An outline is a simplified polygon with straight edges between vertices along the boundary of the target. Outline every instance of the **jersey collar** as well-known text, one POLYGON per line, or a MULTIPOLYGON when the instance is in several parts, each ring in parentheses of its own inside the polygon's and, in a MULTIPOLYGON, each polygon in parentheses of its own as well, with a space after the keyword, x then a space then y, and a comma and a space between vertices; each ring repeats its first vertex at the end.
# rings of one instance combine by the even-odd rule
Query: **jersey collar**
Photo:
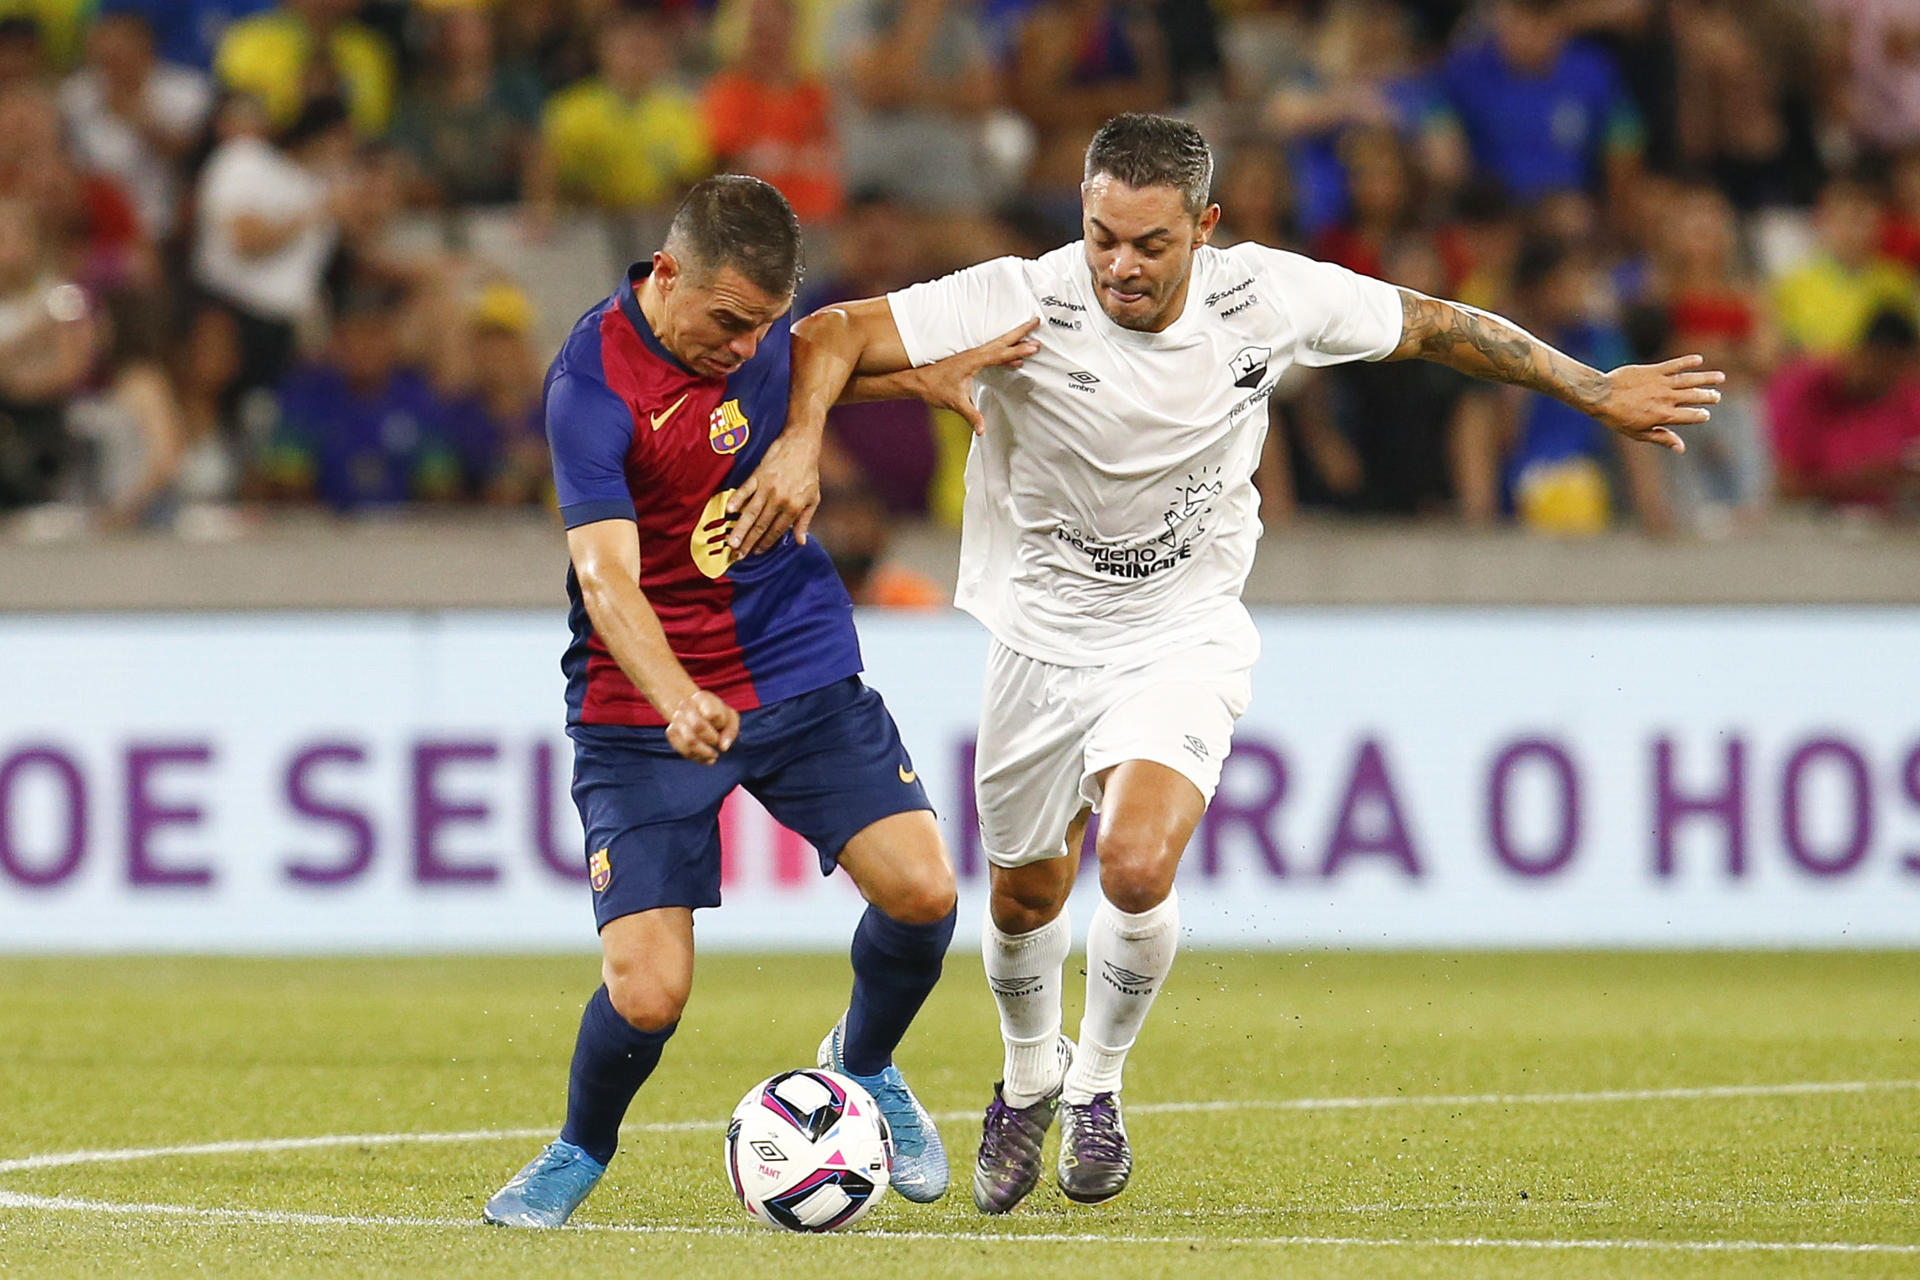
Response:
POLYGON ((664 346, 647 321, 638 301, 637 286, 651 274, 651 262, 644 261, 634 263, 628 268, 624 287, 617 292, 620 309, 644 345, 652 352, 689 376, 697 378, 702 376, 686 366, 664 346))

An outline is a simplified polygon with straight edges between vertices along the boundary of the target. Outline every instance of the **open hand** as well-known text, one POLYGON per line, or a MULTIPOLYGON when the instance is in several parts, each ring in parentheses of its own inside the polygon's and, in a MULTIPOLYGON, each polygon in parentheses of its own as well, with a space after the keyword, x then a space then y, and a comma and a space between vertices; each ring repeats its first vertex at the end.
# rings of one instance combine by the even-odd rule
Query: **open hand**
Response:
POLYGON ((669 744, 684 758, 707 766, 716 763, 720 755, 729 749, 737 738, 740 720, 739 713, 708 691, 697 689, 682 700, 674 710, 666 731, 669 744))
POLYGON ((1710 421, 1710 406, 1721 401, 1718 386, 1726 381, 1724 372, 1704 369, 1704 357, 1696 354, 1679 357, 1659 364, 1622 366, 1606 375, 1606 390, 1590 413, 1613 431, 1636 440, 1657 444, 1683 454, 1686 446, 1673 428, 1710 421))
POLYGON ((1040 322, 1037 316, 987 342, 915 370, 919 378, 918 397, 933 407, 952 410, 964 418, 976 435, 984 431, 984 420, 973 400, 973 378, 984 368, 999 366, 1019 368, 1025 357, 1035 354, 1041 346, 1032 335, 1040 322))
POLYGON ((791 528, 798 542, 804 546, 812 514, 817 509, 821 495, 818 480, 819 440, 785 433, 770 446, 761 463, 728 501, 728 511, 739 515, 727 542, 737 557, 772 549, 791 528))

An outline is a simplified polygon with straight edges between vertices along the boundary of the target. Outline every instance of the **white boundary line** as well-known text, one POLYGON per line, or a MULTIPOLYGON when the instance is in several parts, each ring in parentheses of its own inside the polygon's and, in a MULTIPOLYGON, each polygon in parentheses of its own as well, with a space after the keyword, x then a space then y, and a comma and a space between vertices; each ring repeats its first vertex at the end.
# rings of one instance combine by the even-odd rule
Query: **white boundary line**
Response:
MULTIPOLYGON (((949 1232, 871 1229, 855 1233, 855 1239, 1162 1245, 1294 1246, 1400 1248, 1920 1255, 1920 1244, 1830 1241, 1460 1238, 1401 1238, 1322 1236, 1224 1237, 1192 1235, 1113 1235, 1093 1233, 949 1232)), ((1920 1080, 1817 1082, 1519 1094, 1419 1095, 1150 1103, 1129 1108, 1133 1114, 1191 1114, 1243 1110, 1316 1111, 1435 1106, 1571 1105, 1639 1101, 1753 1098, 1920 1090, 1920 1080)), ((174 1157, 407 1144, 450 1144, 537 1138, 552 1132, 546 1127, 443 1132, 332 1135, 42 1154, 0 1161, 0 1173, 174 1157)), ((67 1197, 36 1196, 0 1190, 0 1209, 193 1219, 277 1225, 469 1229, 484 1225, 478 1219, 320 1214, 288 1211, 109 1202, 67 1197)), ((668 1225, 579 1224, 568 1231, 666 1236, 748 1237, 753 1229, 668 1225)), ((638 1132, 681 1133, 713 1129, 712 1120, 652 1122, 629 1127, 638 1132)), ((957 1123, 975 1112, 944 1112, 938 1119, 957 1123)))
MULTIPOLYGON (((1920 1090, 1920 1080, 1888 1080, 1680 1087, 1663 1089, 1443 1095, 1385 1095, 1332 1098, 1261 1099, 1147 1103, 1127 1106, 1128 1115, 1216 1113, 1246 1110, 1287 1111, 1326 1111, 1441 1106, 1569 1105, 1680 1100, 1729 1099, 1920 1090)), ((170 1146, 50 1153, 0 1160, 0 1174, 99 1163, 120 1163, 172 1157, 304 1150, 336 1147, 467 1143, 549 1137, 556 1131, 551 1127, 420 1133, 377 1133, 228 1141, 170 1146)), ((718 1130, 722 1123, 713 1119, 638 1123, 622 1127, 628 1133, 679 1133, 718 1130)), ((942 1124, 976 1119, 978 1111, 951 1111, 934 1116, 942 1124)))
MULTIPOLYGON (((916 1242, 1041 1243, 1115 1245, 1417 1248, 1618 1251, 1920 1255, 1920 1244, 1826 1241, 1599 1239, 1568 1240, 1488 1237, 1439 1237, 1134 1235, 1046 1232, 980 1232, 866 1229, 839 1238, 916 1242)), ((186 1218, 265 1225, 387 1227, 471 1230, 488 1225, 478 1218, 342 1215, 282 1211, 105 1202, 62 1197, 43 1197, 0 1191, 0 1208, 129 1216, 186 1218)), ((575 1224, 559 1230, 580 1233, 723 1238, 773 1238, 766 1229, 665 1225, 575 1224)))

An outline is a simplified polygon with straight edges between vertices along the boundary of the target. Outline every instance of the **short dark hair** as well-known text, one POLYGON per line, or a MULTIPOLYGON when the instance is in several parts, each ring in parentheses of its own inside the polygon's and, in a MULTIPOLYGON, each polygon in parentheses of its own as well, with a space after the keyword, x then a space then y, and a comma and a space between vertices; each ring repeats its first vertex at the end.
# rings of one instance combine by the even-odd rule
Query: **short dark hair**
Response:
POLYGON ((1197 216, 1206 208, 1211 190, 1214 163, 1211 147, 1194 125, 1165 116, 1142 113, 1127 113, 1110 118, 1097 132, 1086 153, 1084 179, 1107 175, 1135 189, 1157 186, 1173 187, 1180 192, 1189 212, 1197 216))
POLYGON ((1920 347, 1920 332, 1911 316, 1898 308, 1883 308, 1873 315, 1864 331, 1861 346, 1910 353, 1920 347))
POLYGON ((691 189, 675 213, 666 235, 665 248, 689 271, 701 277, 731 267, 751 283, 777 298, 794 293, 802 276, 801 237, 798 219, 788 201, 775 187, 753 176, 726 174, 704 179, 691 189))
POLYGON ((302 103, 299 113, 280 134, 277 145, 286 150, 295 150, 335 130, 349 125, 351 121, 350 111, 344 98, 336 94, 323 94, 308 99, 302 103))

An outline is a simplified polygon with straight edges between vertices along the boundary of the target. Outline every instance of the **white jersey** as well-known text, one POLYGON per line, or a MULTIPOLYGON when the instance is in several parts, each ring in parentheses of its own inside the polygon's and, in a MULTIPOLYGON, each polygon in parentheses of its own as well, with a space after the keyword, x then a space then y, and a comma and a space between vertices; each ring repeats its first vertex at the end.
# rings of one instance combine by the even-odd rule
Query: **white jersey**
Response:
POLYGON ((1383 358, 1399 344, 1403 312, 1396 288, 1336 266, 1251 243, 1196 251, 1184 313, 1162 333, 1135 332, 1114 324, 1097 304, 1082 242, 1034 259, 1002 258, 891 294, 888 301, 907 354, 916 367, 975 346, 1039 315, 1041 350, 1019 369, 989 368, 977 380, 976 397, 987 425, 969 453, 957 601, 1010 649, 1045 662, 1069 666, 1102 665, 1213 634, 1246 618, 1240 598, 1261 530, 1253 481, 1267 427, 1266 403, 1287 368, 1383 358))

